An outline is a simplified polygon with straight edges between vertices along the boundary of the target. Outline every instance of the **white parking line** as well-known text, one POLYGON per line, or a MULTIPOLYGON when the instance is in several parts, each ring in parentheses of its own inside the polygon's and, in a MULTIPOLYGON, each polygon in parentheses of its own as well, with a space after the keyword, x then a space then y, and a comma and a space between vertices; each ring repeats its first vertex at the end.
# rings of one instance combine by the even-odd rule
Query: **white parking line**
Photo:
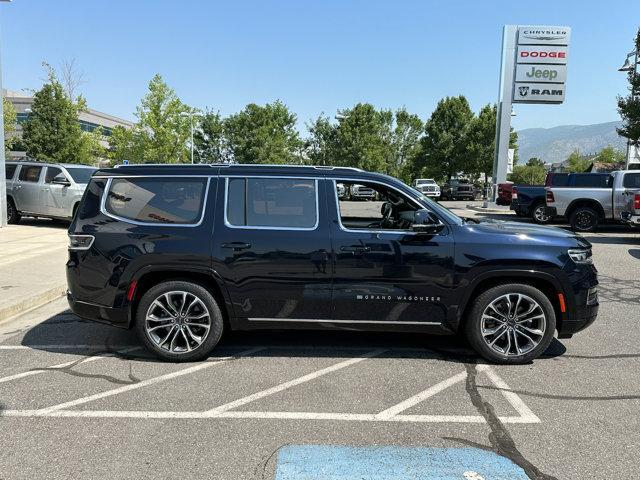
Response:
MULTIPOLYGON (((51 345, 0 345, 0 350, 72 350, 105 350, 106 346, 103 344, 53 344, 51 345)), ((115 350, 119 350, 131 347, 135 345, 116 345, 114 346, 109 346, 110 349, 115 350)))
POLYGON ((35 369, 4 377, 0 378, 0 383, 3 383, 27 377, 61 369, 63 369, 75 364, 79 365, 88 363, 110 357, 113 357, 118 355, 141 349, 143 347, 133 347, 98 356, 92 356, 79 361, 75 360, 55 365, 35 369))
POLYGON ((250 355, 259 351, 264 350, 264 346, 243 351, 234 356, 222 357, 217 358, 215 361, 203 362, 185 369, 174 372, 149 379, 134 384, 126 385, 121 387, 63 403, 37 410, 37 415, 45 415, 56 411, 65 409, 93 401, 151 385, 199 371, 227 361, 240 356, 250 355))
POLYGON ((276 393, 315 379, 326 374, 345 368, 381 354, 388 350, 382 349, 378 349, 369 352, 359 357, 350 359, 333 365, 270 388, 219 406, 207 411, 208 414, 215 416, 221 413, 276 393))

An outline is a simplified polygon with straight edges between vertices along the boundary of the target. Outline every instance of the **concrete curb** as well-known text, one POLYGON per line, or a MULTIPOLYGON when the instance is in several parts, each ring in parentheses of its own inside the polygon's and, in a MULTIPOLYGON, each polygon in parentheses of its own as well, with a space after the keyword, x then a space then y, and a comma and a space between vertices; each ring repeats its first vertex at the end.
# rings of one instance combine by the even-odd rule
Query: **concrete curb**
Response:
POLYGON ((509 209, 509 207, 499 208, 484 208, 480 206, 474 205, 468 205, 467 204, 466 209, 484 213, 494 213, 511 214, 512 210, 509 209))
POLYGON ((32 296, 12 305, 0 309, 0 324, 17 316, 28 312, 65 295, 67 287, 65 283, 64 285, 60 285, 41 293, 32 296))

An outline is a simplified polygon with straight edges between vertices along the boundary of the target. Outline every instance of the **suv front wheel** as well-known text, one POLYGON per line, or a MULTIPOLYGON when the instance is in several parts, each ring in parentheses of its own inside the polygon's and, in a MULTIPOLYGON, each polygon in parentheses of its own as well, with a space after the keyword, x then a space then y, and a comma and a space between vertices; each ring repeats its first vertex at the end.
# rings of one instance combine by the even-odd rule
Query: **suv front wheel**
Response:
POLYGON ((200 360, 207 356, 219 342, 223 329, 223 318, 219 307, 213 295, 201 285, 185 281, 168 281, 154 286, 143 295, 137 308, 136 321, 137 334, 147 348, 162 359, 176 362, 200 360))
POLYGON ((465 324, 466 336, 471 345, 481 356, 490 361, 503 364, 521 364, 530 362, 544 352, 552 341, 556 325, 554 308, 545 294, 533 286, 525 284, 507 284, 491 288, 480 295, 475 301, 465 324))

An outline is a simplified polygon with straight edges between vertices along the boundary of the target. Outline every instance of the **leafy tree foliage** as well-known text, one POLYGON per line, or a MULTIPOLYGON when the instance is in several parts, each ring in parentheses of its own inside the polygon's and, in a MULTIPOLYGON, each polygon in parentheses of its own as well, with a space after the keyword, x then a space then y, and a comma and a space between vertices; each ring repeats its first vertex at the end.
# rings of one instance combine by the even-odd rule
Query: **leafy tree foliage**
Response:
POLYGON ((449 179, 465 169, 468 165, 466 151, 466 138, 474 115, 465 96, 447 97, 439 101, 438 105, 425 125, 425 135, 421 141, 421 151, 416 160, 416 166, 420 171, 420 176, 427 174, 440 180, 449 179))
POLYGON ((279 101, 261 106, 253 103, 246 106, 244 110, 228 117, 224 122, 224 133, 233 162, 240 163, 284 164, 300 163, 300 152, 302 145, 296 126, 297 116, 290 111, 284 103, 279 101))
POLYGON ((32 108, 32 112, 23 126, 23 141, 28 156, 41 161, 86 164, 93 164, 97 159, 94 155, 99 154, 99 150, 96 146, 96 135, 82 132, 78 120, 78 113, 86 109, 86 103, 83 97, 79 96, 76 102, 72 102, 57 79, 53 70, 49 70, 49 76, 48 80, 39 91, 35 93, 32 108))
POLYGON ((337 128, 331 122, 327 116, 321 115, 307 126, 310 135, 305 141, 305 150, 309 163, 313 165, 335 165, 337 138, 337 128))
POLYGON ((195 162, 200 163, 222 163, 230 161, 224 133, 224 122, 219 112, 207 111, 203 116, 199 117, 198 127, 194 134, 194 141, 195 147, 194 152, 195 162))
POLYGON ((625 161, 626 157, 625 153, 615 149, 613 146, 609 145, 603 148, 594 159, 594 161, 610 164, 620 163, 625 161))
POLYGON ((12 103, 5 98, 3 98, 3 106, 4 128, 4 141, 5 155, 7 155, 15 143, 16 139, 15 135, 15 128, 17 121, 17 116, 16 111, 12 103))
POLYGON ((420 149, 419 141, 422 135, 424 124, 418 116, 410 113, 404 108, 397 110, 394 114, 394 121, 390 128, 392 128, 390 137, 389 152, 387 163, 387 173, 391 175, 409 182, 413 179, 413 167, 414 161, 420 149))
POLYGON ((588 168, 592 161, 589 157, 581 154, 579 150, 575 149, 568 157, 564 164, 565 166, 565 170, 569 172, 584 172, 588 168))
POLYGON ((542 160, 536 158, 532 158, 524 165, 514 165, 513 173, 508 176, 508 179, 516 184, 525 185, 543 185, 545 181, 547 172, 542 160))
POLYGON ((118 160, 128 160, 133 163, 184 163, 190 161, 187 139, 190 135, 190 119, 184 115, 190 112, 189 107, 180 101, 174 90, 167 85, 159 74, 156 74, 149 83, 149 90, 137 108, 136 116, 138 120, 133 129, 129 130, 118 128, 114 130, 111 140, 111 158, 118 160))
MULTIPOLYGON (((630 94, 625 97, 618 97, 618 110, 623 120, 623 126, 617 129, 619 135, 627 138, 631 144, 636 146, 640 145, 640 75, 633 70, 630 70, 628 76, 630 94)), ((640 52, 640 30, 639 28, 635 41, 635 48, 636 52, 640 52)))

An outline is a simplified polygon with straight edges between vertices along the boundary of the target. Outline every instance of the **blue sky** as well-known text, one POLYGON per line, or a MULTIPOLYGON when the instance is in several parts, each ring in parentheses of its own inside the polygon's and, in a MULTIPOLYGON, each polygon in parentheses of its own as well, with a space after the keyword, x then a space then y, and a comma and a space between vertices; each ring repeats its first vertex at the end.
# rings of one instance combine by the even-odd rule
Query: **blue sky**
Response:
POLYGON ((92 108, 131 119, 150 78, 159 71, 184 102, 199 108, 209 107, 229 115, 250 102, 265 103, 280 98, 297 114, 300 127, 323 111, 329 114, 362 101, 386 108, 405 107, 427 119, 440 97, 465 94, 475 110, 497 98, 502 25, 507 24, 571 25, 572 30, 566 104, 559 106, 518 106, 515 128, 597 123, 618 119, 614 97, 626 89, 626 76, 617 71, 631 47, 640 19, 631 13, 636 1, 544 1, 528 2, 502 1, 351 1, 347 0, 283 1, 108 0, 16 0, 0 6, 1 43, 4 88, 39 88, 45 75, 40 65, 45 60, 57 67, 65 59, 74 59, 88 81, 81 89, 92 108))

